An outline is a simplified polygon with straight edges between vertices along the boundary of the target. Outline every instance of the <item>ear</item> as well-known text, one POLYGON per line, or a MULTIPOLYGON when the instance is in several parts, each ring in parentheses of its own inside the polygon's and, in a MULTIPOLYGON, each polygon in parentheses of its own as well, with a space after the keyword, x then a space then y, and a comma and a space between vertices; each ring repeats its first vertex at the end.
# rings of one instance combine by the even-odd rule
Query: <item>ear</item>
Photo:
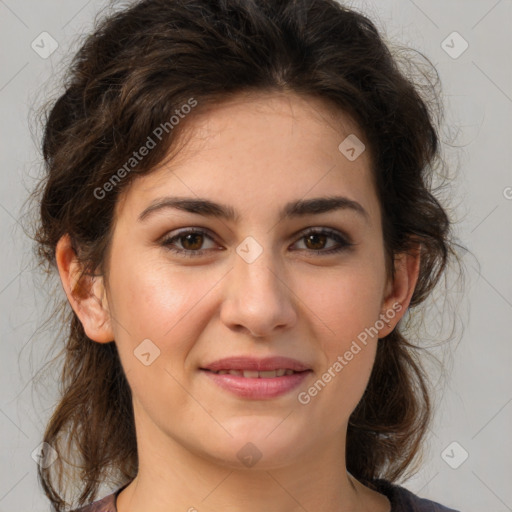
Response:
POLYGON ((379 330, 378 338, 383 338, 392 332, 398 322, 405 314, 409 305, 417 283, 420 267, 420 261, 421 245, 419 242, 415 247, 406 253, 401 253, 395 256, 394 261, 395 274, 394 279, 389 279, 387 283, 383 299, 381 314, 379 318, 385 323, 384 327, 379 330))
POLYGON ((90 339, 100 343, 106 343, 114 340, 103 277, 99 275, 92 276, 89 274, 81 275, 83 269, 72 246, 70 237, 67 233, 61 237, 56 246, 56 261, 61 281, 69 302, 74 311, 80 319, 86 334, 90 339))

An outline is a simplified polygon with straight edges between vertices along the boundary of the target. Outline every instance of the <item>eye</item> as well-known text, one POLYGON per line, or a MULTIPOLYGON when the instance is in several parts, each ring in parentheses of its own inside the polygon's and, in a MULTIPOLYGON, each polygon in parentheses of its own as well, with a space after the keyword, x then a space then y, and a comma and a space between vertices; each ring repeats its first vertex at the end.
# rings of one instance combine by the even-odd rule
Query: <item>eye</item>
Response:
POLYGON ((301 236, 300 241, 304 241, 307 251, 320 255, 327 255, 337 253, 348 249, 354 245, 346 237, 335 231, 323 228, 312 228, 301 236), (333 240, 338 243, 326 250, 325 245, 329 239, 333 240))
MULTIPOLYGON (((302 234, 297 243, 303 242, 306 249, 299 249, 319 255, 329 255, 349 249, 356 244, 350 242, 347 237, 336 231, 324 228, 312 228, 302 234), (336 242, 333 246, 326 248, 329 240, 336 242)), ((166 249, 181 256, 190 257, 198 257, 212 250, 219 250, 212 247, 208 248, 204 248, 205 239, 214 242, 213 238, 206 230, 199 228, 188 228, 174 235, 166 237, 160 242, 166 249)))
POLYGON ((206 249, 200 249, 206 239, 213 241, 213 239, 205 230, 197 228, 184 230, 173 236, 167 237, 162 240, 162 245, 172 252, 187 257, 193 257, 200 256, 208 250, 206 249), (183 248, 175 247, 176 243, 179 243, 183 248))

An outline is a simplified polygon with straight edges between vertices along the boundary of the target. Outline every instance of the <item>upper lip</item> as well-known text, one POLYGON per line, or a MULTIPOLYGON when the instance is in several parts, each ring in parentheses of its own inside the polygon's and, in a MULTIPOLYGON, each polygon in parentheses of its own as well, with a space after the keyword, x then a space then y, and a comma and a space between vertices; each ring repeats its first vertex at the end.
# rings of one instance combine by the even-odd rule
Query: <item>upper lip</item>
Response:
POLYGON ((297 360, 290 358, 281 356, 269 357, 260 359, 252 357, 239 356, 235 356, 217 360, 213 362, 201 367, 201 369, 206 369, 211 371, 230 370, 269 371, 281 369, 290 369, 296 371, 301 371, 310 370, 309 367, 297 360))

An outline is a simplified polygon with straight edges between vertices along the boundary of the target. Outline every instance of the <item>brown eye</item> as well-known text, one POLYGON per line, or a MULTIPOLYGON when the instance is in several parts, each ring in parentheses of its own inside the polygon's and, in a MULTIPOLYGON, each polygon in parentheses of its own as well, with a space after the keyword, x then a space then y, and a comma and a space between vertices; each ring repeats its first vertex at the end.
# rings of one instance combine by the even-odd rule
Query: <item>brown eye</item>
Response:
POLYGON ((179 237, 178 239, 181 240, 181 243, 184 249, 189 250, 199 250, 203 242, 203 235, 198 233, 190 233, 192 234, 187 234, 179 237))
POLYGON ((202 248, 206 241, 209 240, 213 242, 213 238, 205 231, 197 228, 198 229, 189 229, 172 236, 168 236, 163 239, 161 243, 168 250, 181 256, 191 257, 200 256, 213 248, 202 248))
POLYGON ((344 236, 337 232, 326 229, 312 229, 304 234, 299 241, 304 241, 305 248, 304 250, 315 253, 319 255, 328 255, 350 249, 355 244, 351 242, 344 236), (329 240, 333 240, 338 243, 330 247, 327 246, 329 240))
POLYGON ((305 238, 308 249, 316 250, 320 250, 324 248, 328 238, 326 235, 319 233, 315 233, 306 236, 305 238))

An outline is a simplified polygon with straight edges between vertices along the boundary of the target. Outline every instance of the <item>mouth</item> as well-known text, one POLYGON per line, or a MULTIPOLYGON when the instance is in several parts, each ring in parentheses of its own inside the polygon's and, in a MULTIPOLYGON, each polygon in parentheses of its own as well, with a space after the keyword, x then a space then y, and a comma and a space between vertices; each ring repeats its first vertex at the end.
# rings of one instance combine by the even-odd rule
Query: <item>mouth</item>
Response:
POLYGON ((266 357, 261 359, 250 356, 239 355, 225 358, 214 361, 208 364, 203 364, 200 369, 222 374, 226 374, 230 372, 238 372, 231 375, 243 376, 247 378, 270 378, 290 375, 290 372, 297 373, 311 369, 308 365, 292 358, 281 356, 266 357))
POLYGON ((311 370, 294 371, 296 370, 284 368, 273 370, 261 371, 249 370, 223 369, 215 371, 203 368, 200 369, 206 371, 219 375, 225 375, 227 374, 245 378, 254 378, 265 379, 288 376, 293 374, 302 373, 306 372, 311 370))
POLYGON ((301 385, 312 371, 309 365, 293 358, 282 356, 277 356, 262 358, 257 358, 250 356, 239 355, 221 359, 201 366, 201 373, 217 386, 225 391, 244 399, 257 400, 273 399, 290 393, 294 389, 301 385))

